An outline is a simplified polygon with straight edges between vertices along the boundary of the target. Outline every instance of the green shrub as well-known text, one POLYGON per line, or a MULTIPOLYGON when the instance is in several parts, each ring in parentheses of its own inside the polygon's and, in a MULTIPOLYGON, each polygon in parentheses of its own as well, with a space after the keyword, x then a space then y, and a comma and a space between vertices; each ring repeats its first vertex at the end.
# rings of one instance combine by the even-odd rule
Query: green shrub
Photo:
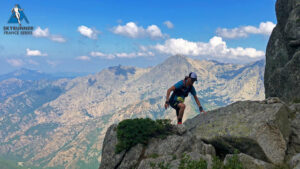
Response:
POLYGON ((181 158, 180 164, 178 168, 179 169, 207 169, 207 162, 201 158, 199 161, 192 160, 189 158, 191 157, 185 154, 184 155, 182 159, 181 158))
POLYGON ((300 103, 300 98, 294 98, 293 101, 295 103, 300 103))
POLYGON ((232 158, 229 158, 226 165, 224 165, 222 161, 217 157, 213 157, 213 160, 212 169, 242 169, 244 168, 241 162, 240 162, 237 154, 234 154, 232 158))
POLYGON ((142 119, 144 118, 138 118, 134 119, 128 119, 124 120, 118 124, 117 129, 117 134, 118 142, 116 146, 116 153, 119 153, 124 150, 128 150, 132 147, 140 143, 146 145, 151 137, 155 137, 164 138, 169 134, 171 133, 171 121, 168 119, 160 119, 155 121, 150 119, 151 118, 142 119))
POLYGON ((152 162, 151 161, 150 166, 152 169, 158 169, 156 168, 163 169, 171 169, 171 167, 170 163, 165 164, 164 162, 161 162, 158 164, 152 162))
POLYGON ((152 158, 158 158, 160 156, 156 153, 152 153, 154 154, 150 154, 149 157, 152 158))
POLYGON ((243 169, 243 166, 241 162, 240 162, 237 154, 234 154, 232 158, 229 158, 227 163, 224 167, 224 169, 243 169))
POLYGON ((223 169, 224 167, 223 162, 216 156, 214 156, 213 159, 212 169, 223 169))

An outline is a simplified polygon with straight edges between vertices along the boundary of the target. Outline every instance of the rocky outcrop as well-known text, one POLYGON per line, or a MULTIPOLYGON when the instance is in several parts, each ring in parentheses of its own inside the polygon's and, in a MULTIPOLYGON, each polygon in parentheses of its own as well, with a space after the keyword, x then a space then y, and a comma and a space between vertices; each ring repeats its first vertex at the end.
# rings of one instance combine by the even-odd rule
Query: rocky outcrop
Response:
POLYGON ((289 163, 289 167, 293 168, 294 169, 300 169, 300 153, 298 154, 297 154, 290 159, 289 163))
MULTIPOLYGON (((275 169, 275 165, 265 162, 261 160, 256 159, 246 154, 240 153, 239 155, 238 153, 238 158, 241 162, 242 163, 244 168, 247 169, 275 169)), ((233 155, 231 154, 227 154, 224 160, 224 164, 227 164, 229 159, 233 157, 233 155)))
MULTIPOLYGON (((116 125, 111 126, 108 130, 103 146, 102 161, 100 169, 120 168, 124 169, 129 168, 141 168, 139 169, 150 168, 154 164, 167 164, 173 168, 178 168, 180 161, 184 156, 184 154, 190 155, 192 159, 198 160, 201 158, 208 162, 208 169, 212 164, 212 156, 216 155, 221 158, 225 158, 224 163, 233 154, 235 150, 239 150, 238 157, 246 169, 254 168, 271 169, 278 165, 285 163, 290 159, 287 152, 294 150, 290 155, 292 157, 300 152, 297 148, 298 144, 298 137, 296 128, 300 123, 300 118, 297 117, 298 104, 288 106, 277 98, 271 98, 261 101, 241 101, 216 110, 210 111, 205 115, 201 114, 192 119, 187 120, 184 124, 186 129, 180 128, 175 128, 174 134, 169 136, 165 139, 152 138, 147 146, 137 145, 126 152, 124 151, 116 155, 114 151, 117 141, 115 129, 116 125)), ((297 159, 293 164, 297 163, 297 159)))
POLYGON ((294 104, 290 106, 290 108, 292 111, 293 112, 291 118, 291 126, 292 132, 290 136, 290 140, 288 148, 288 158, 290 158, 295 155, 295 154, 300 153, 300 103, 296 104, 294 104))
MULTIPOLYGON (((117 143, 116 125, 112 125, 108 130, 103 144, 102 161, 99 169, 113 169, 120 168, 125 169, 138 168, 140 169, 151 168, 151 165, 161 163, 165 165, 169 165, 173 168, 178 168, 181 159, 185 154, 191 157, 192 160, 198 160, 201 158, 207 161, 209 167, 211 167, 212 161, 212 156, 216 155, 215 148, 211 145, 203 143, 200 138, 197 137, 189 132, 182 135, 173 134, 167 137, 166 139, 152 138, 147 146, 139 144, 135 146, 128 151, 123 151, 119 154, 115 154, 115 147, 117 143)), ((177 133, 176 131, 173 133, 177 133)))
POLYGON ((266 98, 271 97, 278 97, 285 102, 289 102, 300 99, 300 32, 300 0, 277 0, 276 6, 277 24, 273 31, 267 46, 266 57, 266 63, 264 80, 265 88, 265 92, 266 98))
POLYGON ((211 111, 206 115, 199 115, 196 117, 185 122, 188 129, 207 143, 213 144, 222 156, 222 154, 233 153, 233 149, 237 149, 244 153, 259 159, 276 164, 281 164, 284 160, 289 140, 289 136, 291 131, 290 122, 288 118, 290 113, 288 106, 276 99, 270 99, 263 101, 251 101, 237 102, 226 107, 211 111))

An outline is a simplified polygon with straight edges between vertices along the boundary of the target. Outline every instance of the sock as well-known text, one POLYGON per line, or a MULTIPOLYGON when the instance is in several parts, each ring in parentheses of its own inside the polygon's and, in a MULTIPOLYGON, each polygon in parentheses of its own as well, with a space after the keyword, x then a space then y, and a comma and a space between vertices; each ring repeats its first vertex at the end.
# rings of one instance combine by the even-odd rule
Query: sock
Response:
POLYGON ((178 120, 178 124, 182 124, 182 119, 180 117, 178 120))

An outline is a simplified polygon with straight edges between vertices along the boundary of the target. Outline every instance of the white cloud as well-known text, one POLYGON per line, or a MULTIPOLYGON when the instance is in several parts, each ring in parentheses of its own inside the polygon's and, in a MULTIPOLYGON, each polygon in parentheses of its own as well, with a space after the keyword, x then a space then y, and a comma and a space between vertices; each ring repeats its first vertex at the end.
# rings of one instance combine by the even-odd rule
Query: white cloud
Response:
POLYGON ((98 38, 98 34, 100 33, 98 30, 84 26, 85 25, 80 25, 82 26, 79 26, 77 30, 79 30, 77 31, 81 33, 80 34, 87 37, 91 39, 96 39, 98 38))
POLYGON ((44 30, 39 27, 37 29, 33 31, 33 36, 36 37, 47 37, 51 34, 50 33, 48 28, 44 29, 44 30))
POLYGON ((132 38, 140 38, 149 37, 153 39, 159 38, 163 38, 164 36, 158 26, 154 25, 151 25, 146 28, 146 29, 140 26, 138 26, 133 22, 128 22, 127 24, 123 26, 119 25, 115 27, 111 28, 113 33, 125 36, 132 38))
POLYGON ((86 56, 80 56, 76 58, 76 60, 89 61, 90 59, 90 57, 86 56))
POLYGON ((66 42, 66 38, 65 40, 62 36, 58 35, 51 35, 50 38, 52 41, 59 42, 61 43, 66 42))
POLYGON ((126 52, 119 53, 115 53, 105 54, 101 52, 94 52, 94 51, 89 54, 94 57, 98 57, 106 59, 124 58, 134 58, 139 57, 154 56, 153 52, 149 51, 142 52, 138 52, 124 53, 126 52))
POLYGON ((214 36, 216 37, 211 38, 208 43, 200 42, 193 42, 182 39, 170 39, 166 40, 164 44, 159 44, 152 46, 148 47, 148 50, 154 49, 160 53, 172 55, 179 54, 190 56, 201 56, 213 58, 220 58, 225 59, 223 58, 234 59, 240 59, 244 57, 257 58, 265 56, 265 54, 263 51, 259 51, 253 48, 244 48, 240 47, 234 48, 228 48, 225 41, 223 41, 221 37, 220 37, 214 36))
POLYGON ((276 25, 276 24, 273 23, 268 21, 269 22, 261 22, 259 26, 260 27, 248 26, 243 26, 236 28, 231 29, 223 28, 218 28, 216 32, 218 36, 225 38, 231 39, 238 38, 243 38, 248 37, 249 34, 260 34, 269 36, 276 25))
POLYGON ((148 26, 148 28, 146 30, 147 33, 150 37, 155 39, 156 38, 162 38, 163 36, 163 35, 160 29, 155 25, 150 25, 152 26, 148 26))
POLYGON ((37 38, 47 38, 53 41, 61 43, 67 42, 65 41, 67 40, 60 35, 52 35, 49 30, 49 28, 45 28, 44 30, 40 27, 37 28, 37 29, 33 31, 33 36, 37 38))
POLYGON ((6 61, 13 66, 16 67, 22 66, 24 63, 21 59, 7 59, 6 61))
POLYGON ((172 22, 170 21, 165 21, 164 24, 165 25, 170 29, 174 28, 174 26, 172 22))
POLYGON ((37 50, 30 50, 28 47, 26 50, 26 55, 29 56, 45 56, 49 55, 46 53, 42 53, 41 51, 37 50))

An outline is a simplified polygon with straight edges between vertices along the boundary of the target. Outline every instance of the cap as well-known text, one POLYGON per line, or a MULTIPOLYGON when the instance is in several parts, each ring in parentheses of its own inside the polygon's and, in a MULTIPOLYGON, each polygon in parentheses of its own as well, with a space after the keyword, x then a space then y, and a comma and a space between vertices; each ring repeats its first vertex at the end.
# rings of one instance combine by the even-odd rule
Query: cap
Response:
POLYGON ((194 81, 197 81, 197 77, 196 73, 192 72, 189 74, 190 79, 191 78, 196 80, 194 81))

